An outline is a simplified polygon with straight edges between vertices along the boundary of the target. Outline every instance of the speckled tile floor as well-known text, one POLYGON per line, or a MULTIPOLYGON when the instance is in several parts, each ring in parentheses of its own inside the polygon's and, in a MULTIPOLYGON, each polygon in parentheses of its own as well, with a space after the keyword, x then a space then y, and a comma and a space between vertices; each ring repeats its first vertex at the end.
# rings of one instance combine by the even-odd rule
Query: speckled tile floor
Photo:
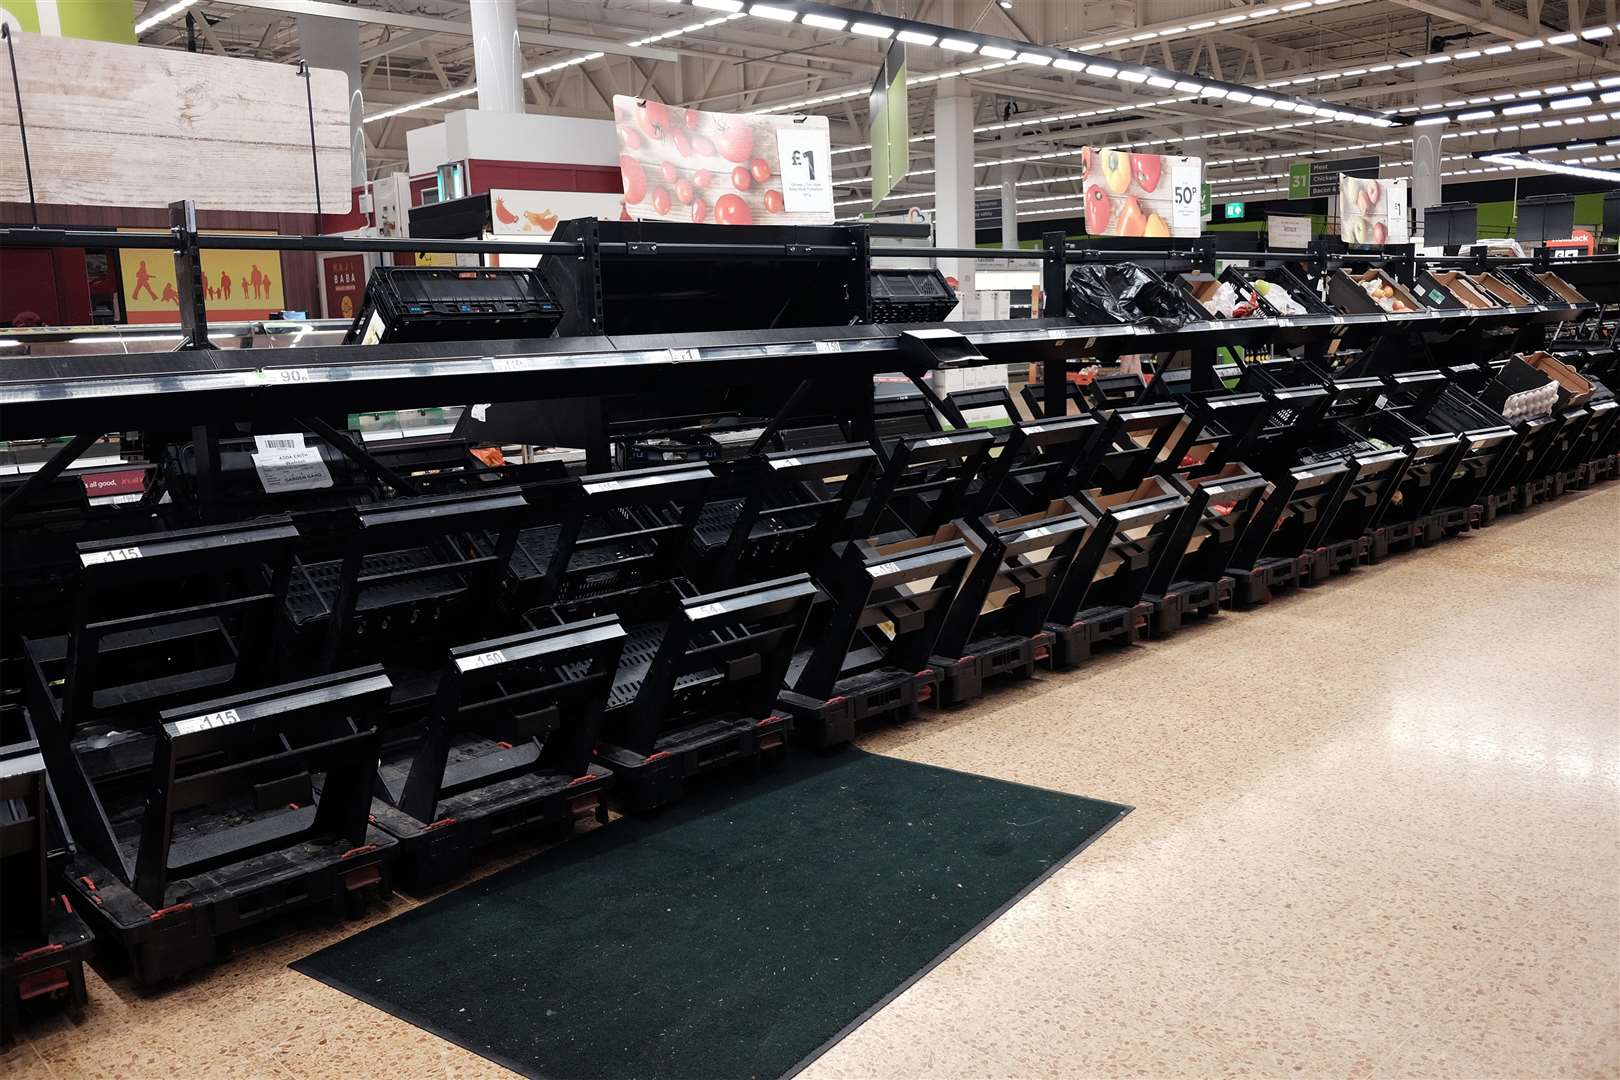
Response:
MULTIPOLYGON (((986 698, 971 707, 872 735, 864 745, 878 752, 1134 804, 1138 811, 814 1064, 806 1080, 852 1077, 1620 1077, 1620 485, 1608 484, 1425 552, 1405 555, 1302 594, 986 698)), ((0 1060, 5 1077, 462 1077, 507 1075, 484 1060, 286 969, 286 963, 356 929, 352 926, 292 934, 155 999, 91 976, 91 1010, 80 1028, 61 1020, 36 1029, 0 1060)))

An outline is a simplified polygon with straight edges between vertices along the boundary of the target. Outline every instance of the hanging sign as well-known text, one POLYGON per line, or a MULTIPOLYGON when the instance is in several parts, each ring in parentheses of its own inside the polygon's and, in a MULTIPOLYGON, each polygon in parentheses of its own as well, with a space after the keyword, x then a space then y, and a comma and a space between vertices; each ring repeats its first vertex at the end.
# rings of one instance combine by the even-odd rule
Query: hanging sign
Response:
POLYGON ((1347 243, 1365 245, 1400 244, 1409 241, 1408 181, 1404 179, 1386 180, 1340 176, 1338 199, 1339 235, 1347 243))
POLYGON ((830 224, 834 219, 829 123, 826 117, 719 113, 673 107, 620 95, 613 99, 620 149, 620 166, 625 210, 632 219, 727 224, 830 224))
POLYGON ((1200 235, 1203 215, 1202 164, 1199 158, 1142 154, 1089 146, 1082 151, 1084 214, 1087 234, 1135 237, 1195 237, 1200 235))

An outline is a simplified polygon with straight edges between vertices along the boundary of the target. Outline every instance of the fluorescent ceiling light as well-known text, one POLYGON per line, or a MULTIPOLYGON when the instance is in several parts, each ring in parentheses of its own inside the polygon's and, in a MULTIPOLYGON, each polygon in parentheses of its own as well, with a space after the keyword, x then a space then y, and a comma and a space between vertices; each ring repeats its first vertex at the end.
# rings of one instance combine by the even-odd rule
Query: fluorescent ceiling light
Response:
POLYGON ((1175 80, 1159 75, 1150 75, 1147 80, 1148 84, 1156 88, 1165 89, 1172 88, 1176 85, 1175 80))
POLYGON ((1423 64, 1423 59, 1411 59, 1397 63, 1396 67, 1402 69, 1414 68, 1423 64))
POLYGON ((861 21, 856 21, 850 27, 851 32, 858 35, 884 39, 893 35, 893 28, 886 25, 861 21))
POLYGON ((1588 95, 1579 95, 1550 101, 1550 107, 1555 110, 1564 110, 1592 105, 1592 98, 1588 95))
POLYGON ((1004 60, 1014 58, 1017 54, 1016 50, 1011 49, 1001 46, 987 44, 981 46, 980 51, 982 55, 1004 60))
POLYGON ((1122 37, 1109 40, 1103 43, 1105 47, 1112 48, 1127 45, 1131 42, 1129 37, 1122 37))
POLYGON ((1496 45, 1488 47, 1483 50, 1484 54, 1488 56, 1492 56, 1504 54, 1512 51, 1513 46, 1509 45, 1496 45))
POLYGON ((1227 100, 1240 104, 1250 102, 1253 96, 1249 91, 1234 90, 1227 93, 1227 100))
POLYGON ((806 25, 829 30, 841 31, 848 25, 846 20, 818 13, 808 13, 803 16, 802 22, 806 25))
POLYGON ((1467 122, 1490 118, 1494 115, 1494 111, 1490 109, 1481 110, 1459 114, 1457 118, 1458 122, 1467 122))
POLYGON ((1620 89, 1604 92, 1599 98, 1603 103, 1610 104, 1620 102, 1620 89))
POLYGON ((1435 64, 1449 62, 1453 59, 1449 54, 1440 53, 1428 56, 1424 60, 1424 64, 1435 64))
POLYGON ((1150 40, 1159 36, 1158 31, 1149 31, 1132 35, 1129 40, 1132 42, 1140 42, 1150 40))
POLYGON ((1581 31, 1581 37, 1586 40, 1593 40, 1608 37, 1613 35, 1615 31, 1610 26, 1599 26, 1581 31))
POLYGON ((1271 103, 1272 107, 1280 111, 1289 112, 1297 111, 1300 107, 1300 104, 1290 99, 1280 98, 1275 100, 1271 103))
POLYGON ((1175 89, 1184 93, 1201 93, 1204 88, 1201 83, 1184 80, 1173 83, 1175 89))
POLYGON ((193 6, 196 0, 180 0, 146 16, 135 24, 134 31, 136 36, 193 6))
POLYGON ((1541 104, 1531 103, 1504 107, 1502 111, 1504 116, 1519 116, 1533 114, 1542 111, 1541 104))
POLYGON ((1413 124, 1414 127, 1442 125, 1450 122, 1450 117, 1446 115, 1424 117, 1416 120, 1413 124))
POLYGON ((932 46, 939 40, 937 36, 913 30, 902 30, 897 34, 898 39, 907 43, 925 46, 932 46))
POLYGON ((1573 33, 1564 33, 1552 36, 1547 39, 1547 44, 1554 46, 1568 44, 1577 40, 1577 35, 1573 33))
POLYGON ((1371 66, 1367 69, 1369 73, 1380 73, 1393 70, 1395 65, 1391 63, 1385 63, 1371 66))
POLYGON ((1247 20, 1250 16, 1246 13, 1241 13, 1217 19, 1217 25, 1230 25, 1247 20))
POLYGON ((1525 51, 1542 47, 1546 44, 1540 39, 1530 39, 1515 43, 1512 48, 1516 51, 1525 51))
POLYGON ((1188 24, 1187 31, 1199 31, 1211 28, 1217 25, 1216 20, 1204 20, 1188 24))
POLYGON ((1026 51, 1017 53, 1016 59, 1021 63, 1037 66, 1045 66, 1053 63, 1053 58, 1044 54, 1029 52, 1026 51))
POLYGON ((1221 87, 1211 85, 1207 85, 1201 88, 1203 96, 1216 99, 1223 99, 1228 97, 1228 91, 1221 87))
POLYGON ((1126 82, 1139 84, 1147 81, 1150 76, 1145 72, 1130 70, 1120 70, 1115 77, 1126 82))
POLYGON ((1087 70, 1087 65, 1079 61, 1067 58, 1059 58, 1053 61, 1053 66, 1059 69, 1074 72, 1081 72, 1087 70))
POLYGON ((1264 107, 1273 105, 1279 100, 1269 95, 1255 93, 1250 95, 1250 102, 1255 105, 1264 107))
POLYGON ((1114 77, 1120 72, 1120 68, 1116 66, 1103 63, 1092 63, 1085 66, 1085 70, 1090 74, 1102 77, 1114 77))
POLYGON ((1479 57, 1483 52, 1479 49, 1467 49, 1454 54, 1454 59, 1459 61, 1471 59, 1479 57))
MULTIPOLYGON (((785 22, 791 22, 796 20, 799 13, 793 9, 767 4, 754 3, 750 6, 748 14, 776 21, 785 22)), ((932 38, 928 43, 932 44, 932 38)))
POLYGON ((975 53, 978 49, 978 43, 970 40, 951 37, 943 37, 938 43, 939 47, 943 49, 965 53, 975 53))
POLYGON ((729 12, 737 12, 742 10, 744 5, 740 0, 692 0, 693 7, 729 12))

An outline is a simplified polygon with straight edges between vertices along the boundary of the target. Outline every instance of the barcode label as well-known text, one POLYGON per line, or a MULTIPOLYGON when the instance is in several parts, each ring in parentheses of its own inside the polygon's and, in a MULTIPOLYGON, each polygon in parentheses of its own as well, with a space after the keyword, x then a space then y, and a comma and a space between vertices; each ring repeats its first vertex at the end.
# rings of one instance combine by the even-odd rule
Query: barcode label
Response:
POLYGON ((834 353, 841 352, 841 343, 837 341, 819 340, 815 342, 816 353, 834 353))
POLYGON ((456 660, 458 670, 463 673, 503 663, 508 659, 501 650, 497 649, 456 660))
POLYGON ((303 450, 306 445, 303 433, 283 433, 274 435, 254 436, 258 453, 292 450, 303 450))
POLYGON ((228 709, 176 722, 172 726, 175 735, 183 736, 240 722, 241 718, 236 710, 228 709))
POLYGON ((699 355, 697 349, 693 348, 668 349, 670 359, 675 362, 685 362, 697 360, 699 355))
POLYGON ((137 546, 133 546, 98 552, 87 553, 81 556, 82 565, 87 567, 104 563, 137 559, 142 557, 141 549, 137 546))

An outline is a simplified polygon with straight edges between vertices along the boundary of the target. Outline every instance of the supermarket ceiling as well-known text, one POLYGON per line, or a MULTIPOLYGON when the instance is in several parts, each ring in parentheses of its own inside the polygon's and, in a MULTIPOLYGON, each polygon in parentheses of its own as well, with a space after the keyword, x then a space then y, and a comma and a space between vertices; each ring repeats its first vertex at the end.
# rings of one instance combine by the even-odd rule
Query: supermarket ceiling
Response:
MULTIPOLYGON (((1007 174, 1019 185, 1020 214, 1034 216, 1074 205, 1082 145, 1123 146, 1200 155, 1217 197, 1282 197, 1288 164, 1307 156, 1378 155, 1391 167, 1408 160, 1414 130, 1441 133, 1447 183, 1502 174, 1501 166, 1473 155, 1562 139, 1601 140, 1620 135, 1620 16, 1616 0, 1038 0, 891 0, 861 4, 795 4, 790 0, 517 0, 529 111, 607 118, 615 93, 722 111, 808 111, 831 118, 839 200, 852 211, 868 203, 867 94, 894 32, 862 15, 901 17, 942 29, 907 32, 912 171, 893 197, 894 207, 932 204, 933 98, 967 88, 975 101, 977 182, 991 192, 1007 174), (1420 129, 1375 127, 1368 115, 1441 116, 1420 129), (1283 112, 1270 99, 1309 101, 1312 109, 1283 112), (1156 72, 1150 82, 1113 71, 1156 72)), ((301 54, 294 12, 315 8, 360 23, 369 168, 374 175, 404 165, 406 130, 473 104, 473 53, 467 0, 366 0, 353 4, 302 4, 296 0, 148 0, 136 16, 142 44, 185 48, 185 9, 197 15, 200 48, 227 55, 295 62, 301 54)))

